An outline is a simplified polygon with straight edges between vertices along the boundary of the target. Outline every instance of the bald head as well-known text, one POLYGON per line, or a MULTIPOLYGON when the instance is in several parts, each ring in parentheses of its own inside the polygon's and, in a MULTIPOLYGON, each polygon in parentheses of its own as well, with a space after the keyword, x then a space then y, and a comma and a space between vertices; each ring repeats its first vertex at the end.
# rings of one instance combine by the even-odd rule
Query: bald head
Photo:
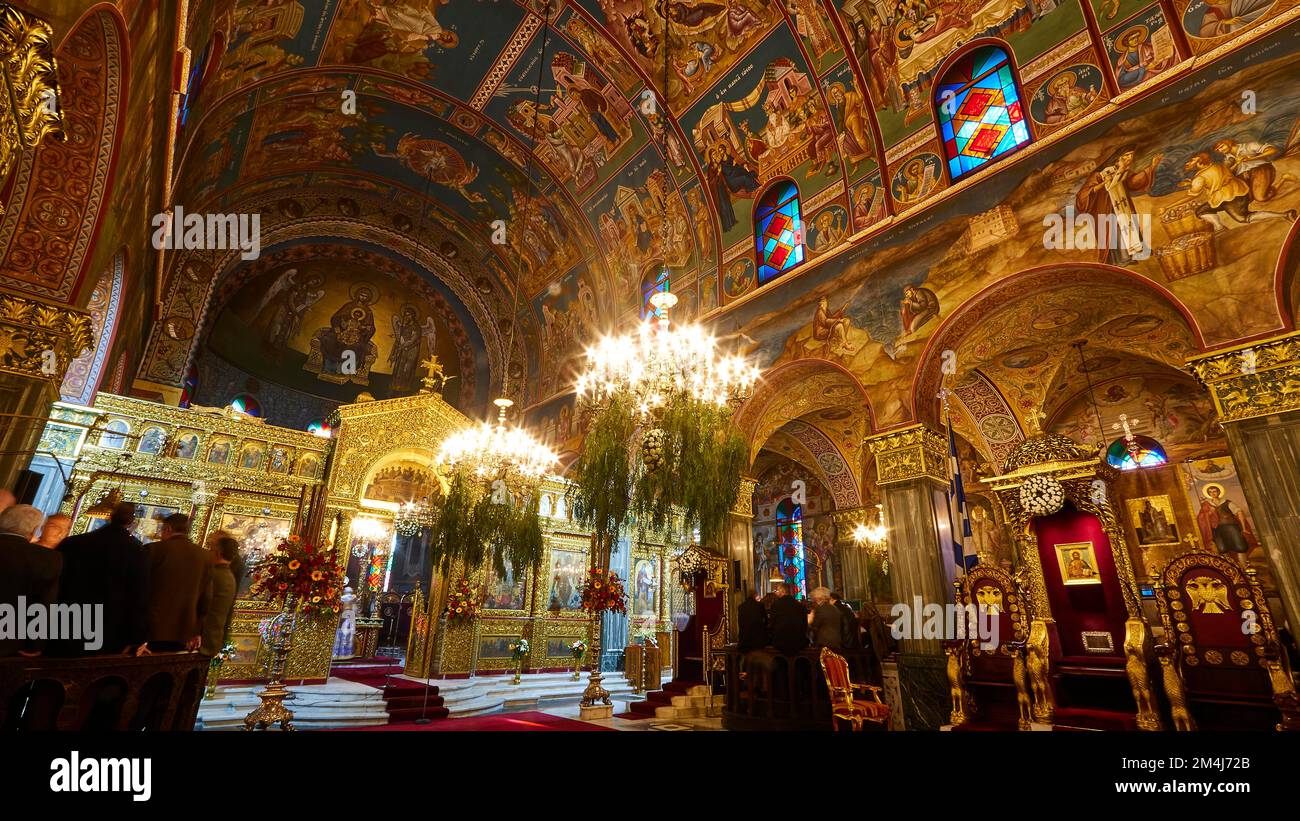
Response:
POLYGON ((8 489, 0 489, 0 512, 1 512, 15 505, 17 501, 16 497, 13 492, 8 489))

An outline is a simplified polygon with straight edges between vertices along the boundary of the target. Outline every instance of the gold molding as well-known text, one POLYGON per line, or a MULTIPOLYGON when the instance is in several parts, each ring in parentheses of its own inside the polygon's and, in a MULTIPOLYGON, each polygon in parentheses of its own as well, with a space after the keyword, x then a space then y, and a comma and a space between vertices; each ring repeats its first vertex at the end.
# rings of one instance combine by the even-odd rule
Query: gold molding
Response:
POLYGON ((1187 368, 1210 391, 1221 422, 1230 422, 1276 414, 1300 409, 1300 331, 1236 346, 1187 359, 1187 368))
POLYGON ((22 152, 33 150, 49 134, 62 134, 62 113, 58 102, 58 87, 52 28, 48 23, 7 4, 0 3, 0 71, 3 75, 4 88, 0 90, 4 103, 0 107, 0 180, 4 180, 22 152), (56 103, 52 107, 47 104, 52 94, 56 103))
POLYGON ((57 389, 71 361, 91 345, 91 321, 88 313, 74 308, 47 303, 32 297, 0 290, 0 371, 49 382, 57 389))
POLYGON ((941 481, 948 481, 948 456, 946 443, 941 435, 920 424, 910 426, 867 437, 864 442, 875 456, 877 468, 878 484, 882 486, 924 478, 929 478, 941 481))
POLYGON ((746 476, 741 476, 740 485, 731 513, 752 518, 754 514, 753 509, 753 495, 758 484, 758 479, 746 476))

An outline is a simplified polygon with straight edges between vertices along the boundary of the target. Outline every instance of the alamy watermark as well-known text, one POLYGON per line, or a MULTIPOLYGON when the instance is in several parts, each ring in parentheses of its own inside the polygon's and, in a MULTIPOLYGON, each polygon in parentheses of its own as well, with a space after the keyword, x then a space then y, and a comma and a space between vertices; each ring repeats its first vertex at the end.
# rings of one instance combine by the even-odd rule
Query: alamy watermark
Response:
POLYGON ((261 255, 260 214, 187 213, 178 205, 170 212, 162 212, 154 216, 151 222, 154 229, 152 243, 155 250, 216 250, 239 249, 243 260, 255 260, 261 255))
POLYGON ((19 596, 16 603, 0 602, 0 640, 35 641, 65 640, 82 642, 84 649, 92 652, 100 650, 103 646, 104 604, 45 604, 37 602, 28 602, 25 596, 19 596))
POLYGON ((971 604, 966 605, 929 603, 924 603, 920 596, 914 596, 911 604, 900 602, 891 607, 890 615, 893 620, 890 626, 892 636, 897 640, 931 639, 946 640, 979 639, 982 651, 995 650, 999 645, 999 609, 995 606, 971 604))
POLYGON ((1145 260, 1151 256, 1151 241, 1152 231, 1150 214, 1141 213, 1116 214, 1112 213, 1097 215, 1076 212, 1073 206, 1066 206, 1062 212, 1049 214, 1042 220, 1045 227, 1043 247, 1050 250, 1108 250, 1123 251, 1132 259, 1145 260))

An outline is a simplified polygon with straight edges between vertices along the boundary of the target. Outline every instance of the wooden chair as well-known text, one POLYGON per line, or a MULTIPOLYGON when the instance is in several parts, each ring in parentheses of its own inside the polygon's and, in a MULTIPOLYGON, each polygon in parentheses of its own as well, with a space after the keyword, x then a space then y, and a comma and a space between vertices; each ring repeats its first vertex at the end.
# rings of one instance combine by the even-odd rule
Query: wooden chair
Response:
POLYGON ((1203 729, 1274 728, 1281 730, 1300 730, 1300 705, 1265 596, 1252 569, 1244 570, 1237 562, 1213 553, 1190 553, 1173 559, 1161 574, 1161 583, 1156 588, 1156 600, 1165 632, 1164 643, 1158 650, 1165 688, 1177 730, 1203 729))
POLYGON ((874 685, 855 683, 851 681, 848 664, 845 658, 823 646, 820 656, 820 662, 829 693, 833 720, 838 730, 842 721, 849 721, 854 731, 860 731, 864 721, 884 726, 889 716, 889 707, 881 700, 881 688, 874 685), (854 690, 866 692, 871 696, 871 700, 854 700, 854 690))

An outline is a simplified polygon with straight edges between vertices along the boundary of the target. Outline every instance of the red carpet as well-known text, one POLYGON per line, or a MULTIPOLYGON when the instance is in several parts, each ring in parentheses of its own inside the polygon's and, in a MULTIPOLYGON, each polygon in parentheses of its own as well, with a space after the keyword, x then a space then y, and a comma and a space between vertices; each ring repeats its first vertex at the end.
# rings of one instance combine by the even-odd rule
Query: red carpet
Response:
POLYGON ((399 677, 403 670, 403 666, 392 664, 377 664, 346 667, 334 666, 331 671, 332 676, 382 690, 387 712, 391 723, 411 721, 422 716, 435 719, 445 719, 449 714, 437 686, 429 686, 427 697, 425 683, 399 677))
POLYGON ((617 732, 611 728, 596 726, 585 722, 559 717, 536 711, 527 711, 457 719, 444 719, 421 725, 406 722, 370 727, 346 728, 353 731, 442 731, 517 732, 540 731, 581 732, 602 731, 617 732))

